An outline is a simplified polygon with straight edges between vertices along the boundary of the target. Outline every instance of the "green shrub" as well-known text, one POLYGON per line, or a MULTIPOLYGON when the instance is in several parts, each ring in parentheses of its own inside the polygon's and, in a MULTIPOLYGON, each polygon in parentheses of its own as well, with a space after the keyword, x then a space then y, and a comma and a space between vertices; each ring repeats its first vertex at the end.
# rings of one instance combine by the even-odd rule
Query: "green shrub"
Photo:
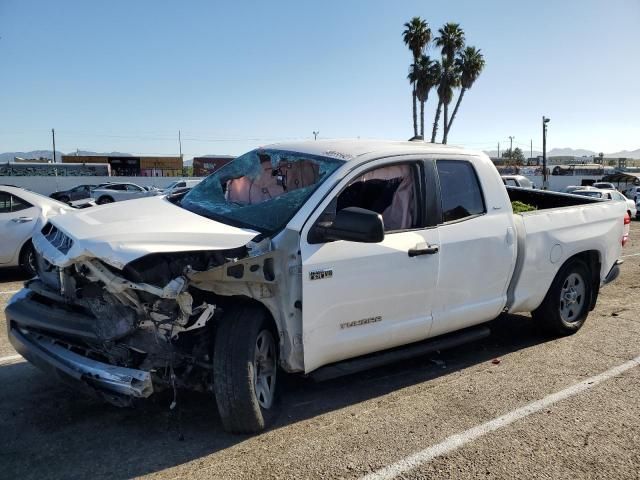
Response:
POLYGON ((536 210, 537 209, 533 206, 519 201, 512 201, 511 203, 512 205, 513 213, 517 214, 536 210))

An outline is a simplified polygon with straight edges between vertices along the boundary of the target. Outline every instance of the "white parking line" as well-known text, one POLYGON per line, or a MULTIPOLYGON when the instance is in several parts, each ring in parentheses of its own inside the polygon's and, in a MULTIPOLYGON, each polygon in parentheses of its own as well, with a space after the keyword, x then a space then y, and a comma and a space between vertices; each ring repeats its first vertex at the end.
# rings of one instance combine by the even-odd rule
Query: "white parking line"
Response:
POLYGON ((20 289, 16 290, 8 291, 0 291, 0 295, 3 294, 12 294, 16 293, 20 291, 20 289))
POLYGON ((0 365, 11 363, 14 363, 20 360, 23 360, 23 357, 20 355, 9 355, 11 356, 0 357, 0 365))
POLYGON ((639 256, 640 254, 640 253, 633 253, 635 254, 621 255, 621 258, 631 257, 635 256, 639 256))
POLYGON ((460 433, 450 436, 440 443, 427 448, 379 470, 364 476, 361 480, 376 480, 391 479, 427 463, 437 457, 444 455, 461 447, 468 443, 530 415, 540 411, 558 402, 583 392, 632 368, 640 365, 640 356, 595 376, 589 378, 581 382, 510 412, 504 415, 460 433))

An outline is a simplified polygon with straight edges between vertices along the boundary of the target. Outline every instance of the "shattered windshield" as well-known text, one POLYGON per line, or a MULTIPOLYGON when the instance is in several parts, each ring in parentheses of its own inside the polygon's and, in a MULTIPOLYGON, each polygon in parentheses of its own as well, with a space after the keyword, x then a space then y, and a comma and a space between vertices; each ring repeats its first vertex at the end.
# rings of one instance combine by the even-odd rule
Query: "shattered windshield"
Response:
POLYGON ((264 233, 274 232, 282 228, 300 208, 315 189, 343 163, 341 160, 318 156, 278 150, 259 149, 244 154, 206 178, 189 192, 181 201, 181 207, 200 215, 237 226, 251 228, 264 233))

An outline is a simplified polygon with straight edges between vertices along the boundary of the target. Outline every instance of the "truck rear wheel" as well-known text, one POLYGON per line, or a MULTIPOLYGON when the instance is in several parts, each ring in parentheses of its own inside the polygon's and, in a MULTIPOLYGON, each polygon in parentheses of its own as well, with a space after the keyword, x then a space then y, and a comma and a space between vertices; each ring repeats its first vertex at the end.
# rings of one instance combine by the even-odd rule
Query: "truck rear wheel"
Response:
POLYGON ((540 323, 542 327, 550 333, 561 336, 571 335, 579 330, 585 322, 589 312, 590 302, 592 291, 589 269, 585 263, 575 258, 566 263, 557 274, 543 302, 532 314, 533 318, 540 323))
POLYGON ((226 313, 218 327, 216 335, 213 367, 213 385, 217 404, 224 430, 235 433, 254 433, 263 430, 275 418, 277 403, 278 342, 267 314, 260 307, 246 306, 226 313))

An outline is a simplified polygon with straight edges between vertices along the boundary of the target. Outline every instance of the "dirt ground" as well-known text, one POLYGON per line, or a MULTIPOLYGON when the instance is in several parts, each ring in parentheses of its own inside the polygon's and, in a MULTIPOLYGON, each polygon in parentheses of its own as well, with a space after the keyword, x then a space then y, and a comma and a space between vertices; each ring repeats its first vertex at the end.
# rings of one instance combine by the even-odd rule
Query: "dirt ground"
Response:
MULTIPOLYGON (((170 398, 161 396, 134 409, 119 409, 84 397, 60 385, 15 355, 7 340, 4 314, 0 315, 0 478, 43 479, 126 478, 137 477, 210 479, 215 478, 359 478, 470 429, 640 356, 640 222, 632 223, 632 242, 624 249, 625 261, 620 278, 601 292, 598 305, 578 335, 554 340, 542 335, 528 316, 510 315, 491 322, 492 335, 486 339, 445 352, 319 384, 306 379, 287 378, 282 399, 282 413, 271 429, 253 437, 223 433, 213 399, 205 395, 181 393, 176 411, 169 411, 170 398)), ((640 370, 638 366, 472 441, 402 474, 406 478, 537 478, 640 479, 640 370)), ((0 307, 24 281, 16 270, 0 270, 0 307)))

